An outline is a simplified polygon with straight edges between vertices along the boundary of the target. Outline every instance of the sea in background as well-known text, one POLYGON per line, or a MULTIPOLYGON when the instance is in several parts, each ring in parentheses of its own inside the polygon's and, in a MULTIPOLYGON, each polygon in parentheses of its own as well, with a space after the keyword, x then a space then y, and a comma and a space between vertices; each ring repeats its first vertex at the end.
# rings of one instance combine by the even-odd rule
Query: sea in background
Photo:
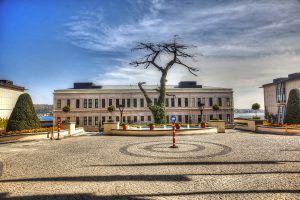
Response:
MULTIPOLYGON (((234 113, 234 118, 253 118, 251 117, 256 116, 256 113, 234 113)), ((261 117, 261 119, 263 119, 265 115, 265 113, 257 113, 257 116, 261 117)))
POLYGON ((42 121, 53 121, 53 116, 38 116, 41 122, 42 121))

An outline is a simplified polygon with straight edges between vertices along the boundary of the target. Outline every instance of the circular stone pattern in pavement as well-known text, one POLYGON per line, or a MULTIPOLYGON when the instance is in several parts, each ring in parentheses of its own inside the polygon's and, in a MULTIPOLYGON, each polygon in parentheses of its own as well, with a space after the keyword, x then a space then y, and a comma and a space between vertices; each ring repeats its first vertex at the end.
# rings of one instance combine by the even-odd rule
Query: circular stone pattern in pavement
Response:
POLYGON ((225 145, 216 143, 200 141, 181 140, 181 141, 175 144, 179 147, 177 148, 169 148, 173 144, 165 141, 159 142, 161 141, 155 141, 140 143, 136 143, 130 144, 120 148, 120 152, 127 155, 138 157, 158 158, 165 159, 193 159, 218 156, 228 154, 233 150, 231 148, 225 145))

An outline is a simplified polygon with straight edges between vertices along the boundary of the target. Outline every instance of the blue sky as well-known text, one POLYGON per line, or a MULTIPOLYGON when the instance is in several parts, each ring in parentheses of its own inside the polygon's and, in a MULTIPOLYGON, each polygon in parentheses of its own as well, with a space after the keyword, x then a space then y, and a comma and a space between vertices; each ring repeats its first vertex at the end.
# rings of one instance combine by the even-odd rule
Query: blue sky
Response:
POLYGON ((156 84, 160 81, 158 72, 151 68, 147 70, 132 67, 127 63, 141 56, 136 52, 130 51, 139 41, 155 42, 169 40, 175 35, 179 35, 186 44, 197 46, 189 51, 197 56, 194 60, 186 60, 186 63, 199 69, 197 77, 192 76, 183 68, 176 66, 170 73, 168 77, 168 84, 174 84, 182 80, 196 80, 199 84, 234 88, 235 95, 235 108, 249 108, 254 101, 263 104, 263 92, 259 87, 277 77, 286 76, 290 73, 300 72, 300 0, 294 0, 264 0, 259 1, 245 0, 237 1, 223 0, 208 1, 195 0, 175 1, 151 0, 147 1, 139 0, 114 0, 110 1, 88 0, 84 1, 66 0, 1 0, 0 5, 0 78, 12 80, 18 85, 25 86, 33 99, 34 103, 45 103, 52 104, 52 90, 72 87, 73 82, 84 81, 92 81, 98 84, 135 84, 146 79, 148 84, 156 84))

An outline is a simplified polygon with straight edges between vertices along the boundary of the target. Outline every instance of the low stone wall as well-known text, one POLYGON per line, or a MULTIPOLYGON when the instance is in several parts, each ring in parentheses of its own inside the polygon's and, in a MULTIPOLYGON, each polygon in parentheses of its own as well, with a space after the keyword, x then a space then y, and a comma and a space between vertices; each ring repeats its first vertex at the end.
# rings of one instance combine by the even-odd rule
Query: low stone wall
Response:
POLYGON ((267 133, 283 135, 299 135, 300 137, 300 129, 298 128, 289 128, 288 127, 287 132, 284 127, 278 127, 262 126, 257 126, 257 132, 260 133, 267 133))
POLYGON ((249 131, 253 131, 253 132, 257 131, 257 127, 258 125, 262 125, 264 121, 265 121, 267 120, 253 119, 236 119, 238 120, 234 120, 236 121, 234 122, 238 124, 235 126, 235 129, 245 130, 249 131), (246 125, 239 125, 238 123, 242 123, 246 125))
MULTIPOLYGON (((50 139, 51 137, 51 133, 47 133, 46 132, 42 133, 36 133, 24 134, 25 137, 19 139, 18 141, 28 141, 35 140, 50 139)), ((66 137, 80 135, 85 133, 84 129, 81 126, 80 128, 76 128, 74 132, 73 132, 70 136, 69 131, 64 130, 60 131, 60 138, 64 138, 66 137)), ((53 135, 54 139, 57 139, 58 133, 57 135, 57 131, 54 131, 53 135)))
MULTIPOLYGON (((168 129, 169 130, 153 130, 153 131, 142 129, 144 130, 138 129, 129 129, 125 130, 121 129, 112 129, 110 133, 107 135, 118 135, 137 136, 171 136, 172 134, 172 130, 168 129)), ((217 129, 215 128, 207 127, 209 128, 202 128, 180 129, 176 130, 176 135, 193 135, 210 134, 217 133, 217 129)))

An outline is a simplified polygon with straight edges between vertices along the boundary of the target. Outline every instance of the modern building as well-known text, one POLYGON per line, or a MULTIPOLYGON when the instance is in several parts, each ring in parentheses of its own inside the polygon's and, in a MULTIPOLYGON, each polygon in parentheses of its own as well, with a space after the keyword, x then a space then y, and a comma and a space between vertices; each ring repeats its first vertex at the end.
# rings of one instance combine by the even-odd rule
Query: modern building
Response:
MULTIPOLYGON (((125 105, 122 122, 135 123, 144 123, 154 121, 150 111, 147 107, 146 100, 137 85, 125 85, 97 86, 92 83, 74 83, 74 87, 70 89, 55 90, 54 94, 53 114, 55 122, 58 118, 61 120, 66 120, 75 121, 77 125, 83 126, 87 130, 97 130, 102 123, 110 119, 111 115, 107 110, 108 106, 113 105, 116 107, 119 105, 125 105), (64 113, 61 109, 66 105, 70 106, 70 112, 64 113)), ((227 88, 207 87, 200 85, 193 81, 185 81, 178 84, 180 85, 168 85, 166 91, 169 96, 166 97, 166 119, 169 123, 171 115, 176 115, 179 122, 186 123, 197 123, 201 121, 200 111, 198 106, 198 102, 204 103, 203 120, 207 121, 216 117, 225 121, 231 123, 233 119, 233 90, 227 88), (220 105, 220 110, 216 112, 211 109, 214 104, 220 105)), ((156 89, 159 87, 156 85, 144 85, 144 88, 155 104, 159 95, 156 89)), ((117 108, 113 115, 114 120, 121 121, 120 116, 120 112, 117 108)))
POLYGON ((262 87, 264 90, 264 96, 265 112, 266 118, 273 122, 281 124, 285 121, 284 120, 286 110, 286 106, 288 99, 289 94, 291 90, 296 88, 300 89, 300 73, 292 73, 294 74, 289 74, 288 77, 277 78, 272 81, 274 82, 267 84, 263 85, 262 87))
POLYGON ((24 93, 25 89, 26 88, 14 85, 12 81, 8 80, 0 80, 0 117, 3 118, 9 118, 14 108, 19 96, 24 93))

